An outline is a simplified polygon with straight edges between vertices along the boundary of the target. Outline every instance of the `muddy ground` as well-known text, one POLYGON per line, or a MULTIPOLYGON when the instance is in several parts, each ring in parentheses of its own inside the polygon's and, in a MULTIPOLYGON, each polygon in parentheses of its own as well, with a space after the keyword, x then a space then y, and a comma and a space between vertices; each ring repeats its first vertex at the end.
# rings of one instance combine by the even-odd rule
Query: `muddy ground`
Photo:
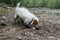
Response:
POLYGON ((0 7, 0 22, 2 19, 1 18, 3 15, 7 17, 7 19, 5 21, 7 25, 5 26, 1 26, 0 24, 0 40, 60 40, 60 10, 59 9, 55 9, 41 8, 29 8, 30 12, 34 13, 39 19, 40 21, 40 27, 39 25, 40 29, 39 30, 35 30, 28 28, 27 28, 22 24, 14 24, 16 25, 13 24, 14 20, 13 21, 14 17, 13 19, 14 10, 16 9, 12 8, 7 9, 9 8, 4 8, 0 7))

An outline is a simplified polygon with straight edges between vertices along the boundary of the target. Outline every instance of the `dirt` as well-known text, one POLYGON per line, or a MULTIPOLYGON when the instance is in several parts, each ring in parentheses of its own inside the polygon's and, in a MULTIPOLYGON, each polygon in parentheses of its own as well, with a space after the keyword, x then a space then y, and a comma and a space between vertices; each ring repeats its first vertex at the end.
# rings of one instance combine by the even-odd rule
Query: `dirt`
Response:
POLYGON ((35 14, 39 19, 40 21, 40 26, 39 24, 40 29, 38 30, 32 30, 34 29, 27 28, 22 24, 16 24, 12 23, 14 22, 14 17, 13 19, 14 14, 13 16, 15 8, 11 8, 9 9, 1 8, 0 6, 0 22, 2 19, 1 18, 2 16, 6 16, 6 18, 7 18, 5 22, 6 22, 6 26, 1 26, 0 24, 0 40, 60 40, 60 10, 55 9, 51 9, 39 8, 32 8, 28 9, 31 10, 29 11, 35 14))

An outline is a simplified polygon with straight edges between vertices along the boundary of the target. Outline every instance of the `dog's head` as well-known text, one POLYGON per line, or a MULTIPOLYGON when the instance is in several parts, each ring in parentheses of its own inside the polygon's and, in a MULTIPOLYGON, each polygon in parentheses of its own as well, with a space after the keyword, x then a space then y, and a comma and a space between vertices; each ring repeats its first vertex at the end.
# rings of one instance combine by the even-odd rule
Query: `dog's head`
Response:
POLYGON ((36 28, 38 28, 39 21, 38 18, 35 18, 31 21, 31 25, 35 27, 36 28))

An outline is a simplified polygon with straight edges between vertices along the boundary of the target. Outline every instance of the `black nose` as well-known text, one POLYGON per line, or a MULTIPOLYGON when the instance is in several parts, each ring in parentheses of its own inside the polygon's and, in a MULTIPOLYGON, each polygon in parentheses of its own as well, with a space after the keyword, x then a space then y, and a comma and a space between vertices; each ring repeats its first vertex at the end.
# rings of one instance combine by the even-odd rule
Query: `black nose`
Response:
POLYGON ((36 30, 39 30, 39 28, 36 28, 36 30))

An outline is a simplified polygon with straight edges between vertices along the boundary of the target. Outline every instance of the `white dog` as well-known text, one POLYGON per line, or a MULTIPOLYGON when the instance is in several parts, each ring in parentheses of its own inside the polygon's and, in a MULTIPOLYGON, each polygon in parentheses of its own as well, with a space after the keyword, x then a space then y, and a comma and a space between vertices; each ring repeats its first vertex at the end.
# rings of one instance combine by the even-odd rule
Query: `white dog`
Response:
POLYGON ((39 21, 38 17, 37 17, 28 11, 29 10, 23 7, 19 7, 20 3, 18 3, 16 8, 14 17, 16 20, 17 16, 23 20, 25 22, 22 22, 30 27, 34 27, 34 29, 37 28, 38 23, 39 25, 39 21))

